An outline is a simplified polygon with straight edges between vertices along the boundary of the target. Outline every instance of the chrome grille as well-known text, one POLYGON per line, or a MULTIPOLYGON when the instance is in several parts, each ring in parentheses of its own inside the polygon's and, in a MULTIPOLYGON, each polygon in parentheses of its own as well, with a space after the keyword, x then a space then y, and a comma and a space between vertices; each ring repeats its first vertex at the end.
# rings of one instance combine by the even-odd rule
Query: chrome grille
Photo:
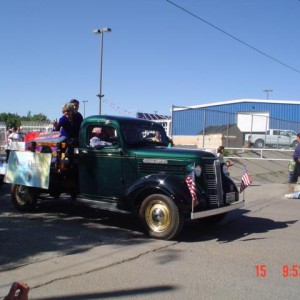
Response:
POLYGON ((185 166, 172 165, 156 164, 139 163, 138 166, 138 171, 144 173, 151 173, 149 174, 164 172, 171 174, 185 175, 185 166))
POLYGON ((209 198, 209 207, 212 208, 216 208, 224 205, 223 198, 222 184, 221 173, 220 164, 218 160, 205 160, 204 164, 205 170, 204 174, 206 181, 207 190, 209 198))

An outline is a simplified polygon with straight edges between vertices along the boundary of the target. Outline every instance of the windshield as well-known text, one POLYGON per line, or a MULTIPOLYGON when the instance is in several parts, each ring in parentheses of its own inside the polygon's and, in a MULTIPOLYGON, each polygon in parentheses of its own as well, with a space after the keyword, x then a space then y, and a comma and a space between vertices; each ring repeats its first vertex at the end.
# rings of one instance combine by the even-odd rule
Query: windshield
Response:
POLYGON ((126 142, 128 147, 132 147, 147 146, 151 145, 156 146, 156 145, 161 146, 168 146, 169 142, 170 142, 167 136, 163 127, 157 124, 124 124, 123 127, 126 142))

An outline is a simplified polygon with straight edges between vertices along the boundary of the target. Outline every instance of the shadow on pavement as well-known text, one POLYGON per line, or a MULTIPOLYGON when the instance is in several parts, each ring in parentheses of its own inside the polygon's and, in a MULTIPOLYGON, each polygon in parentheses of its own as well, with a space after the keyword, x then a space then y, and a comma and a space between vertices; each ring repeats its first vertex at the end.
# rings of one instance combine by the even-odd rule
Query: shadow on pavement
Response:
POLYGON ((131 295, 135 297, 143 295, 150 295, 154 297, 161 297, 163 293, 172 291, 172 292, 178 289, 177 287, 168 285, 164 285, 162 286, 157 286, 140 288, 132 289, 120 290, 112 291, 97 293, 74 295, 63 296, 55 297, 36 298, 34 299, 41 300, 65 300, 70 299, 74 300, 78 299, 82 300, 95 299, 100 299, 104 298, 106 299, 110 298, 115 299, 121 297, 127 296, 131 296, 131 295))
POLYGON ((256 234, 269 232, 273 230, 283 229, 296 223, 299 220, 279 221, 275 221, 270 219, 250 216, 244 214, 250 211, 241 209, 239 211, 230 213, 219 223, 214 224, 210 223, 209 219, 204 219, 193 222, 189 222, 185 227, 181 235, 180 236, 182 241, 189 242, 195 242, 211 240, 216 240, 221 243, 227 243, 241 239, 244 241, 254 240, 259 238, 251 238, 251 234, 256 234))

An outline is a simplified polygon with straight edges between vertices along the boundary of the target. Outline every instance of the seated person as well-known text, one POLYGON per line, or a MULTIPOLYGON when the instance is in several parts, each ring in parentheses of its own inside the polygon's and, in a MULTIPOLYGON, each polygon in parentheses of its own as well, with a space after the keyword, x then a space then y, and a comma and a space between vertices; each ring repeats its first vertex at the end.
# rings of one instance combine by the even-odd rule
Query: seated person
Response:
POLYGON ((111 146, 112 144, 113 143, 103 141, 100 139, 100 135, 102 131, 102 128, 100 127, 94 127, 92 131, 93 136, 90 140, 90 146, 97 149, 101 148, 105 146, 111 146))
POLYGON ((159 142, 161 142, 162 141, 160 132, 158 130, 157 132, 156 130, 155 135, 152 139, 152 141, 159 142))

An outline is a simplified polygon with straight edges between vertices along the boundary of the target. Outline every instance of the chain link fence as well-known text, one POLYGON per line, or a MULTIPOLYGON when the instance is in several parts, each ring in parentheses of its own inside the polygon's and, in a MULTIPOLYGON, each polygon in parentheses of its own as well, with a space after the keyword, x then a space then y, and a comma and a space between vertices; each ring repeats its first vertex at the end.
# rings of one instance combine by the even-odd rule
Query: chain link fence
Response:
POLYGON ((227 147, 240 147, 250 146, 248 142, 249 136, 260 135, 264 142, 260 144, 260 147, 267 148, 290 148, 295 140, 298 132, 300 132, 300 123, 276 118, 270 118, 268 112, 241 112, 235 113, 216 111, 218 110, 201 109, 197 108, 183 111, 184 112, 177 111, 173 112, 173 117, 177 124, 173 124, 173 136, 176 144, 183 144, 179 141, 185 141, 186 144, 195 145, 199 148, 203 148, 216 147, 220 145, 227 147), (176 134, 176 127, 178 132, 186 132, 197 129, 196 135, 180 135, 176 134), (274 132, 272 143, 266 143, 269 134, 274 132))

